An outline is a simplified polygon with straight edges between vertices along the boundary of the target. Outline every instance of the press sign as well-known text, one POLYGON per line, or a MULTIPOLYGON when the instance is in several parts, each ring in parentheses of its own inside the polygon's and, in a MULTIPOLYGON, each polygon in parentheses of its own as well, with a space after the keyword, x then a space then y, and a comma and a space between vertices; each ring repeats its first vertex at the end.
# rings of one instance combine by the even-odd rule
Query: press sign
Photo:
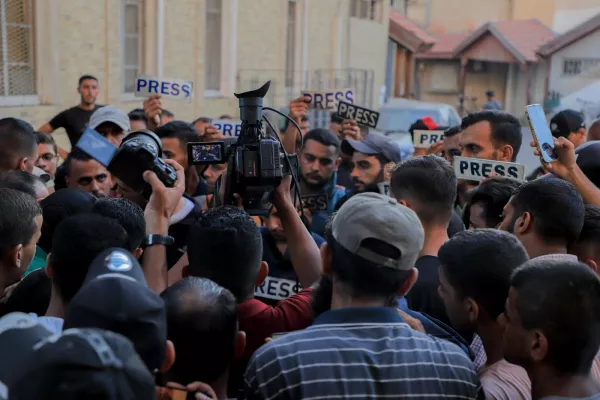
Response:
POLYGON ((309 90, 301 92, 301 95, 309 99, 307 102, 310 109, 331 110, 337 110, 339 101, 345 101, 350 103, 354 103, 354 95, 352 89, 332 89, 328 90, 311 91, 309 90))
POLYGON ((320 211, 327 211, 329 206, 327 194, 323 193, 323 194, 312 195, 302 196, 301 198, 305 208, 307 208, 313 213, 320 211))
POLYGON ((522 180, 524 179, 525 169, 524 165, 516 163, 462 157, 458 156, 454 158, 454 168, 457 178, 474 181, 480 181, 485 178, 489 178, 492 173, 501 176, 522 180))
POLYGON ((375 111, 366 108, 360 107, 344 101, 339 101, 338 106, 337 112, 338 116, 344 119, 355 120, 358 124, 366 126, 373 128, 377 127, 379 117, 379 113, 375 111))
POLYGON ((413 142, 415 148, 430 148, 433 144, 443 140, 444 138, 444 131, 440 130, 415 130, 414 133, 414 144, 413 142))
POLYGON ((241 121, 227 120, 216 120, 212 122, 212 125, 216 127, 223 136, 236 137, 240 136, 241 125, 241 121))
POLYGON ((149 97, 152 95, 158 94, 166 98, 177 100, 191 102, 193 95, 193 83, 188 81, 179 80, 164 78, 158 78, 145 76, 137 77, 136 84, 136 88, 135 93, 136 97, 149 97))

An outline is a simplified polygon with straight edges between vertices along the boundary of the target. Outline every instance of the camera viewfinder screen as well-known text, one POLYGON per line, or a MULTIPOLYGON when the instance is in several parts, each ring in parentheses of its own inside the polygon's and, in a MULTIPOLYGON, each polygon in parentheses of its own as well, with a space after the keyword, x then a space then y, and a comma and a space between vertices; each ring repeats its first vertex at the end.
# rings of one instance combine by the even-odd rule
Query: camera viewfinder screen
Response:
POLYGON ((197 164, 202 164, 223 163, 223 143, 195 143, 191 145, 191 152, 192 163, 197 164))

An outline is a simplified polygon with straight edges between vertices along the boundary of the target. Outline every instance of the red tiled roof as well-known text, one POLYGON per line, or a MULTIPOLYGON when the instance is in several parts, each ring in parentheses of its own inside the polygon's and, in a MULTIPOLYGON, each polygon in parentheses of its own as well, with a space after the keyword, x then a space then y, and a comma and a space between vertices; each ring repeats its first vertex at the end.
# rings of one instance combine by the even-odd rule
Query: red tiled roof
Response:
POLYGON ((600 13, 599 13, 588 20, 557 37, 543 45, 539 50, 539 54, 543 57, 548 57, 565 47, 583 38, 600 29, 600 13))
POLYGON ((452 58, 453 53, 457 46, 465 40, 469 33, 450 33, 442 36, 438 38, 437 42, 428 50, 417 54, 417 58, 447 59, 452 58))
POLYGON ((492 34, 520 63, 533 62, 537 62, 538 58, 536 53, 541 46, 555 37, 555 33, 549 28, 536 19, 531 19, 527 20, 511 20, 486 23, 466 38, 454 51, 453 57, 457 57, 484 35, 488 33, 492 34))
POLYGON ((419 51, 422 46, 430 46, 436 42, 436 38, 430 34, 416 23, 405 17, 398 12, 391 8, 390 7, 389 28, 389 36, 391 38, 412 51, 419 51))

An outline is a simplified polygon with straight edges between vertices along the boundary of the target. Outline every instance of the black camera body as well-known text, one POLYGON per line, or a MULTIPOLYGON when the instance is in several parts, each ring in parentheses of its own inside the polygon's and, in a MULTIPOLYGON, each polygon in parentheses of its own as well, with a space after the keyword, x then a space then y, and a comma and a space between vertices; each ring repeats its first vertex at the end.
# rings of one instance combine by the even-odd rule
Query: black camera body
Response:
POLYGON ((271 194, 279 185, 283 177, 290 174, 295 174, 298 168, 296 155, 286 155, 280 142, 266 135, 263 130, 262 115, 262 109, 263 99, 269 89, 270 81, 259 89, 235 95, 239 100, 242 124, 239 137, 216 142, 200 142, 188 144, 188 156, 190 164, 199 165, 228 163, 226 185, 224 191, 224 204, 235 205, 234 193, 242 196, 244 209, 251 215, 267 215, 271 207, 271 194))
POLYGON ((160 139, 152 132, 148 130, 140 130, 127 135, 123 140, 120 147, 116 147, 97 132, 88 128, 75 146, 96 160, 107 168, 109 172, 139 194, 148 199, 152 192, 152 188, 143 178, 143 172, 152 170, 166 187, 173 187, 177 178, 176 170, 162 159, 162 145, 160 139))

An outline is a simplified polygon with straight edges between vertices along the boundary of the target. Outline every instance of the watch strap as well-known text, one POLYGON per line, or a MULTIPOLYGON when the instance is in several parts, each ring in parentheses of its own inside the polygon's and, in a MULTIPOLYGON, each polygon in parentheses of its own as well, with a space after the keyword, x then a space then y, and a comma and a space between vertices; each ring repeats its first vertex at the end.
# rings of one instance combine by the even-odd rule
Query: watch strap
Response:
POLYGON ((174 244, 174 239, 172 236, 166 235, 155 234, 145 235, 143 242, 143 248, 158 244, 161 245, 169 246, 174 244))

